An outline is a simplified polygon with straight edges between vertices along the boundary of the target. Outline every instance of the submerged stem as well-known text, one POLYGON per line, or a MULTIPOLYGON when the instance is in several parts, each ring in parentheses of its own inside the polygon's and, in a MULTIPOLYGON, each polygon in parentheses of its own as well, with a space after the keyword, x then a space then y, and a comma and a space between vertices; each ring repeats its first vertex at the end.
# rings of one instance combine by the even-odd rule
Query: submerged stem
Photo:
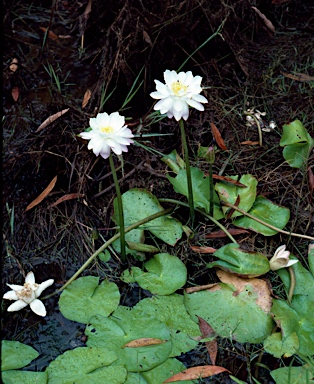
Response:
POLYGON ((186 167, 187 182, 188 192, 188 199, 192 224, 193 226, 194 222, 194 205, 193 192, 191 174, 189 158, 188 151, 186 136, 184 126, 183 120, 181 119, 180 118, 179 124, 181 133, 181 137, 184 154, 185 161, 186 167))
POLYGON ((126 258, 125 239, 124 216, 123 209, 123 205, 122 200, 119 183, 116 172, 112 156, 112 153, 110 153, 109 160, 110 165, 113 177, 116 190, 118 207, 119 226, 120 238, 121 258, 123 263, 126 262, 126 258))

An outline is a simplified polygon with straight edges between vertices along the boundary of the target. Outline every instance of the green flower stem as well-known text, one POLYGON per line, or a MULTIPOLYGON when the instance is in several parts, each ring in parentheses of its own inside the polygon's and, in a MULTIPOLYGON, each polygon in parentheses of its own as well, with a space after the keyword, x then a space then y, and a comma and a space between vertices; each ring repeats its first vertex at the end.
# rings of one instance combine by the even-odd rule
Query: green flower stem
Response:
POLYGON ((294 292, 296 284, 296 278, 294 270, 291 265, 288 269, 290 277, 290 285, 288 295, 288 302, 291 304, 292 299, 294 292))
POLYGON ((255 121, 256 125, 257 125, 259 138, 259 144, 261 148, 262 146, 262 132, 259 120, 253 115, 255 114, 251 115, 255 121))
POLYGON ((119 225, 120 238, 121 258, 122 262, 125 263, 126 261, 126 257, 125 238, 124 217, 123 210, 123 206, 119 183, 116 172, 112 156, 112 154, 110 151, 109 161, 113 177, 116 190, 118 207, 119 225))
POLYGON ((188 199, 192 224, 193 226, 194 220, 194 202, 193 195, 192 182, 191 175, 189 158, 188 151, 186 136, 184 126, 183 120, 181 119, 180 118, 179 124, 181 132, 181 137, 184 154, 185 161, 186 167, 187 182, 188 190, 188 199))
MULTIPOLYGON (((237 242, 224 226, 218 221, 208 214, 202 210, 197 208, 195 208, 196 211, 200 213, 206 217, 219 227, 230 239, 233 243, 238 244, 237 242)), ((171 203, 188 207, 189 205, 183 202, 173 199, 163 198, 158 199, 159 202, 164 202, 171 203)))
MULTIPOLYGON (((91 263, 99 254, 107 248, 115 241, 120 238, 121 232, 119 232, 103 244, 99 249, 94 252, 91 256, 80 268, 62 287, 52 294, 46 296, 41 299, 46 299, 52 296, 61 292, 79 276, 91 263)), ((174 208, 170 208, 165 210, 158 212, 143 219, 131 225, 125 229, 124 233, 127 233, 136 228, 142 225, 159 217, 166 215, 171 214, 174 208)))
POLYGON ((212 163, 209 163, 209 200, 209 212, 210 216, 213 216, 214 210, 214 191, 213 176, 212 163))
POLYGON ((295 233, 282 230, 263 221, 262 220, 255 217, 246 212, 234 205, 230 203, 226 202, 220 202, 224 205, 234 209, 239 212, 248 217, 268 227, 269 228, 281 233, 291 236, 308 239, 310 240, 314 240, 314 237, 309 236, 295 233))

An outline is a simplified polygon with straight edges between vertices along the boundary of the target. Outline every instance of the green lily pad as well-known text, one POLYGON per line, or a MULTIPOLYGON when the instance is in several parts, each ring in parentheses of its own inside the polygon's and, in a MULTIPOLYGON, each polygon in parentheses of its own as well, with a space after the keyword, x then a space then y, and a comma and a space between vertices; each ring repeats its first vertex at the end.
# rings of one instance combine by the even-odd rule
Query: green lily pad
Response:
POLYGON ((25 344, 15 341, 3 340, 1 344, 2 348, 1 353, 1 371, 12 370, 21 368, 29 364, 33 360, 37 358, 40 354, 33 348, 25 344))
POLYGON ((185 294, 185 305, 188 312, 194 321, 197 322, 197 316, 201 317, 210 324, 210 325, 219 336, 227 338, 232 338, 240 342, 260 343, 271 334, 274 324, 270 314, 264 309, 264 301, 260 301, 265 295, 267 284, 261 280, 257 279, 243 279, 235 276, 232 278, 237 280, 238 289, 231 283, 219 283, 209 290, 196 292, 189 294, 185 294), (266 285, 261 288, 256 288, 256 283, 266 285))
POLYGON ((184 305, 184 300, 183 295, 173 294, 168 296, 157 296, 141 300, 133 309, 133 311, 139 313, 141 317, 149 316, 150 317, 155 317, 167 326, 170 331, 173 345, 173 348, 170 355, 172 357, 179 356, 183 353, 185 353, 196 347, 198 342, 193 339, 201 335, 198 325, 193 321, 191 319, 184 305))
MULTIPOLYGON (((124 220, 125 228, 136 222, 158 212, 164 211, 162 207, 155 196, 145 189, 140 189, 136 188, 128 191, 122 195, 123 208, 124 214, 124 220)), ((144 230, 148 230, 156 237, 168 244, 174 246, 181 237, 183 232, 182 225, 179 221, 169 216, 163 216, 151 221, 140 227, 129 232, 125 236, 126 242, 137 243, 144 243, 145 238, 144 234, 144 230)), ((114 199, 114 210, 113 221, 119 226, 117 199, 114 199)), ((113 243, 116 250, 120 251, 120 239, 113 243)), ((127 247, 127 252, 137 257, 137 252, 132 250, 127 247)))
MULTIPOLYGON (((247 186, 246 188, 238 186, 223 182, 218 182, 215 184, 215 188, 218 193, 219 197, 221 201, 230 203, 235 204, 238 197, 240 197, 240 202, 238 207, 246 212, 251 208, 256 198, 256 193, 257 179, 249 174, 244 175, 238 180, 238 176, 230 176, 231 179, 236 180, 243 184, 247 186)), ((243 214, 235 210, 231 217, 233 218, 239 216, 243 214)), ((223 211, 225 214, 231 208, 224 206, 223 211)))
POLYGON ((68 351, 59 356, 47 366, 48 380, 49 384, 58 384, 62 383, 67 384, 73 383, 78 384, 101 384, 105 383, 116 384, 124 383, 127 375, 126 369, 121 365, 110 365, 119 358, 116 353, 110 350, 103 348, 78 347, 78 348, 68 351))
MULTIPOLYGON (((209 177, 205 175, 202 171, 195 167, 191 167, 191 175, 193 192, 194 206, 202 209, 209 213, 209 177)), ((176 192, 188 197, 188 192, 186 170, 184 169, 180 169, 176 177, 174 178, 168 175, 167 176, 168 179, 173 186, 175 191, 176 192)), ((214 213, 213 215, 216 220, 223 218, 224 216, 220 208, 220 202, 217 194, 214 190, 214 213)))
MULTIPOLYGON (((147 384, 153 384, 162 383, 169 378, 175 374, 185 370, 186 368, 182 363, 172 357, 171 359, 168 359, 162 364, 153 369, 142 373, 142 375, 146 380, 147 384)), ((176 382, 181 384, 185 384, 198 383, 194 380, 183 380, 185 381, 176 382)))
POLYGON ((146 380, 143 377, 141 373, 137 372, 128 372, 126 380, 124 384, 148 384, 146 380))
POLYGON ((108 316, 118 307, 120 299, 120 294, 117 285, 108 281, 104 281, 99 285, 99 277, 87 276, 86 277, 82 277, 72 282, 62 293, 59 300, 59 308, 64 317, 71 320, 86 324, 88 323, 90 318, 96 314, 100 314, 104 316, 108 316))
POLYGON ((283 133, 282 137, 280 141, 280 146, 284 146, 283 155, 285 159, 291 167, 300 168, 306 161, 308 157, 310 152, 314 145, 314 141, 308 133, 300 120, 296 120, 283 126, 283 133))
POLYGON ((243 277, 256 277, 262 275, 266 273, 270 270, 269 261, 264 255, 260 253, 247 251, 240 248, 239 244, 235 244, 231 243, 233 244, 228 244, 217 250, 213 255, 216 257, 220 258, 220 260, 205 265, 209 268, 217 267, 226 271, 231 272, 243 277))
POLYGON ((141 316, 136 312, 127 307, 119 306, 117 310, 108 318, 98 315, 90 319, 90 324, 87 325, 85 333, 88 336, 87 345, 91 347, 106 348, 116 352, 119 357, 118 363, 124 365, 128 371, 135 372, 141 372, 151 369, 164 362, 170 355, 172 348, 171 335, 165 324, 155 317, 141 316), (134 348, 125 346, 127 343, 143 338, 156 338, 161 340, 161 344, 142 346, 134 348))
MULTIPOLYGON (((273 203, 269 200, 262 196, 258 196, 255 201, 252 207, 248 213, 253 216, 277 228, 282 229, 285 227, 289 220, 290 216, 290 212, 288 208, 282 207, 278 205, 273 203)), ((250 229, 265 236, 269 236, 273 235, 278 232, 246 216, 242 216, 234 220, 233 224, 246 229, 250 229)))
POLYGON ((303 384, 310 383, 314 378, 314 374, 313 370, 307 365, 300 367, 285 367, 274 370, 270 373, 273 379, 275 380, 276 384, 291 384, 289 383, 298 384, 303 384))
POLYGON ((20 383, 27 384, 46 384, 47 382, 47 376, 46 372, 38 372, 26 371, 12 370, 8 370, 10 371, 5 371, 1 373, 1 377, 2 381, 3 384, 16 384, 20 383))
POLYGON ((141 288, 148 290, 153 294, 164 295, 168 295, 174 292, 185 284, 187 279, 187 270, 183 262, 178 257, 165 253, 158 253, 154 257, 144 264, 145 269, 149 272, 145 272, 141 269, 137 267, 131 267, 131 271, 125 270, 121 276, 121 280, 127 283, 137 282, 141 288))

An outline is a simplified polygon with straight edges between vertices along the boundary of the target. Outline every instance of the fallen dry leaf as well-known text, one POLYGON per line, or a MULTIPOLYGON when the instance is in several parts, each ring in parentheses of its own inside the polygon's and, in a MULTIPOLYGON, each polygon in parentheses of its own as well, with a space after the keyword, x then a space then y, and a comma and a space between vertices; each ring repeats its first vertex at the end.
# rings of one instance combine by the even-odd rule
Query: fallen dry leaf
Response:
POLYGON ((10 71, 15 72, 16 72, 16 71, 18 68, 18 62, 17 58, 13 58, 13 59, 9 67, 10 71))
POLYGON ((150 37, 146 31, 144 29, 143 31, 143 37, 145 42, 152 46, 153 45, 150 37))
POLYGON ((291 74, 282 72, 283 75, 288 78, 298 81, 302 82, 307 81, 313 81, 314 79, 314 77, 303 73, 299 73, 291 74))
MULTIPOLYGON (((247 186, 243 184, 238 181, 226 176, 224 176, 213 174, 213 179, 218 180, 224 181, 226 182, 240 187, 247 188, 247 186)), ((205 174, 206 176, 209 174, 205 174)))
POLYGON ((217 249, 211 247, 201 246, 190 246, 190 249, 195 252, 207 254, 211 254, 217 251, 217 249))
POLYGON ((216 273, 221 282, 227 284, 231 284, 238 290, 233 294, 235 295, 245 290, 246 285, 250 284, 257 293, 257 298, 256 303, 264 312, 269 313, 271 308, 272 304, 271 292, 268 285, 266 281, 256 278, 245 278, 239 277, 233 274, 220 270, 216 269, 216 273))
POLYGON ((168 379, 163 382, 164 383, 168 383, 177 381, 192 380, 209 377, 223 372, 231 372, 224 368, 219 366, 214 366, 208 365, 206 366, 198 366, 187 369, 179 373, 174 375, 168 379))
POLYGON ((62 202, 69 200, 78 198, 86 196, 84 194, 78 193, 70 193, 72 194, 67 194, 58 199, 58 200, 49 206, 51 208, 56 206, 62 202))
POLYGON ((310 195, 310 201, 312 201, 312 197, 314 190, 314 175, 312 170, 311 167, 308 167, 308 183, 310 195))
POLYGON ((17 87, 13 87, 11 93, 12 97, 16 103, 17 99, 18 101, 19 95, 19 88, 17 87))
POLYGON ((240 145, 259 145, 259 141, 244 141, 240 143, 242 144, 240 145))
POLYGON ((145 346, 156 345, 161 344, 167 342, 167 340, 163 340, 156 338, 140 338, 129 342, 122 346, 122 348, 128 347, 131 348, 136 348, 145 346))
POLYGON ((67 108, 50 116, 39 126, 35 132, 37 133, 38 132, 45 128, 53 122, 64 114, 68 112, 69 110, 69 108, 67 108))
POLYGON ((271 21, 261 12, 255 7, 251 7, 261 18, 264 22, 266 26, 270 31, 274 33, 275 32, 275 28, 271 21))
POLYGON ((40 203, 44 198, 48 196, 51 191, 54 187, 56 183, 57 179, 57 176, 55 176, 44 191, 34 200, 26 207, 25 212, 31 209, 40 203))
POLYGON ((85 107, 89 101, 92 93, 91 90, 87 89, 84 95, 82 103, 82 108, 86 108, 85 107))
MULTIPOLYGON (((48 31, 48 38, 50 38, 52 40, 57 40, 59 38, 53 31, 49 30, 48 31)), ((40 29, 46 33, 46 32, 48 28, 44 27, 39 27, 40 29)))
POLYGON ((214 283, 210 284, 199 286, 190 287, 185 289, 185 292, 189 294, 192 293, 201 291, 206 290, 211 290, 213 291, 217 289, 220 289, 220 287, 218 283, 214 283), (215 286, 216 288, 216 289, 214 288, 215 286))
MULTIPOLYGON (((221 230, 219 231, 214 232, 205 235, 205 238, 222 238, 227 236, 225 232, 221 230)), ((238 229, 230 228, 232 229, 228 229, 228 231, 232 236, 242 234, 249 234, 250 232, 244 229, 238 229)))
MULTIPOLYGON (((215 337, 216 333, 210 325, 202 318, 198 316, 197 315, 198 319, 199 327, 201 334, 203 338, 214 337, 215 337)), ((206 347, 210 357, 212 364, 215 365, 216 361, 218 347, 216 338, 210 341, 206 342, 205 343, 206 347)))
POLYGON ((212 122, 210 122, 211 127, 213 136, 214 136, 216 142, 219 147, 224 150, 228 150, 227 146, 226 146, 224 141, 218 129, 214 123, 212 122))

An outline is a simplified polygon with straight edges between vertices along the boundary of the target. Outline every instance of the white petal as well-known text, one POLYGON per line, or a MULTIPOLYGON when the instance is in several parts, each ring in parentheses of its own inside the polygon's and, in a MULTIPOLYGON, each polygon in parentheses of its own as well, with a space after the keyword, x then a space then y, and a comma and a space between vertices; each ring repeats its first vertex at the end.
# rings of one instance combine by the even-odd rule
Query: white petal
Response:
POLYGON ((31 284, 35 284, 35 279, 34 274, 33 272, 29 272, 26 276, 25 281, 25 283, 31 284))
POLYGON ((24 287, 24 286, 17 285, 11 284, 7 284, 12 290, 16 291, 20 291, 25 288, 24 287))
POLYGON ((17 311, 18 311, 26 307, 28 304, 22 300, 19 300, 15 302, 9 306, 7 310, 10 312, 17 311))
POLYGON ((193 95, 192 99, 198 102, 203 103, 208 103, 208 101, 204 96, 197 94, 199 95, 193 95))
POLYGON ((83 132, 79 134, 80 137, 84 139, 89 140, 95 136, 95 131, 91 130, 93 131, 85 132, 83 132))
POLYGON ((200 111, 204 111, 204 106, 196 101, 192 100, 194 99, 189 99, 185 101, 188 103, 186 104, 188 104, 192 107, 200 111))
POLYGON ((36 298, 38 298, 45 289, 50 286, 54 283, 54 280, 52 279, 50 279, 40 284, 38 288, 37 288, 35 292, 36 298))
POLYGON ((158 91, 156 91, 151 93, 150 92, 150 96, 155 99, 161 99, 165 98, 169 96, 169 92, 165 93, 162 93, 158 91))
POLYGON ((104 127, 109 125, 110 123, 110 117, 105 111, 104 113, 100 113, 96 116, 96 120, 98 128, 100 127, 104 127))
POLYGON ((298 262, 298 260, 289 260, 288 265, 287 263, 287 267, 289 267, 298 262))
POLYGON ((36 299, 30 303, 30 306, 33 312, 40 316, 46 316, 46 310, 44 305, 40 300, 36 299))
POLYGON ((15 290, 10 291, 6 292, 3 296, 3 299, 14 300, 19 300, 18 296, 16 294, 15 290))
POLYGON ((176 100, 175 101, 173 104, 173 108, 177 111, 180 112, 182 111, 184 107, 183 106, 184 102, 180 99, 176 100))
POLYGON ((164 77, 165 83, 169 86, 171 86, 173 82, 176 82, 178 78, 176 71, 172 70, 173 71, 167 70, 164 73, 164 77))
POLYGON ((110 147, 109 150, 103 149, 102 150, 99 154, 99 155, 105 159, 108 159, 110 155, 110 147))

